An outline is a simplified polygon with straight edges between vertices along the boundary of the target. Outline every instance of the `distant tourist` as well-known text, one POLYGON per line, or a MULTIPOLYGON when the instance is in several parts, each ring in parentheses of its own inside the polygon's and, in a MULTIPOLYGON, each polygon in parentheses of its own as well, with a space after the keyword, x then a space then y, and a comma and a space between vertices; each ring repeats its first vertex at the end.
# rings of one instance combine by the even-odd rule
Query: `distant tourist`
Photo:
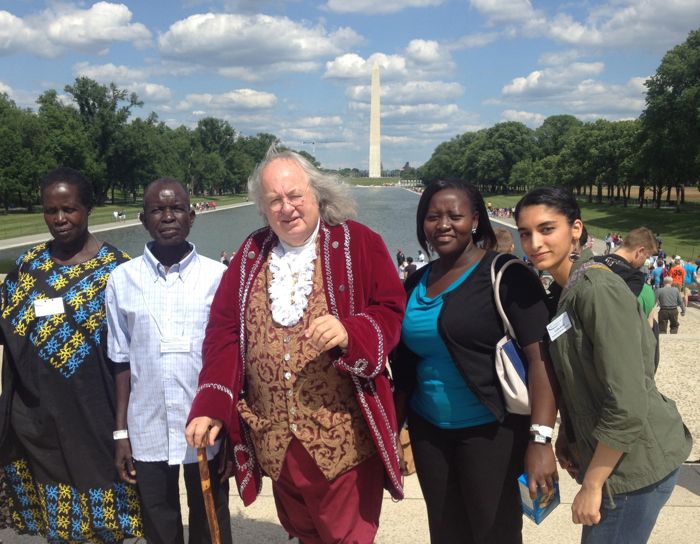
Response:
POLYGON ((410 255, 406 260, 406 266, 404 269, 404 274, 403 278, 406 279, 418 269, 417 265, 414 263, 413 259, 410 255))
POLYGON ((504 227, 495 227, 494 232, 497 240, 496 251, 500 253, 512 253, 515 249, 515 245, 514 240, 512 234, 510 230, 504 227))
POLYGON ((401 268, 401 265, 405 262, 406 258, 406 257, 401 248, 398 248, 396 255, 396 257, 397 267, 401 268))
POLYGON ((686 307, 683 299, 677 288, 672 284, 673 280, 669 275, 663 281, 664 286, 656 291, 656 298, 660 307, 659 314, 659 332, 663 334, 667 333, 667 328, 670 321, 670 333, 675 334, 679 331, 678 308, 681 307, 681 316, 685 316, 686 307))

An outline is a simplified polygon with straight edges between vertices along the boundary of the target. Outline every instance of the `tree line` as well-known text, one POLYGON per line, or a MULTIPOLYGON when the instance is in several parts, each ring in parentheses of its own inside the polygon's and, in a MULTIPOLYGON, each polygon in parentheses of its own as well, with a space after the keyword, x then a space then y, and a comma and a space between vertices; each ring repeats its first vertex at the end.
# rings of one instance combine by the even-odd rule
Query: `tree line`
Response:
POLYGON ((677 208, 685 201, 685 186, 700 185, 700 29, 690 32, 687 40, 666 53, 654 76, 646 81, 646 106, 640 117, 632 120, 583 122, 570 115, 556 115, 547 118, 539 128, 533 130, 518 122, 505 122, 486 129, 462 134, 438 145, 429 160, 417 170, 424 184, 442 178, 459 177, 473 182, 482 189, 490 191, 523 191, 538 185, 566 185, 579 194, 600 202, 604 197, 620 199, 626 207, 631 197, 632 187, 639 186, 639 207, 648 202, 659 208, 664 198, 669 202, 673 199, 677 208))
MULTIPOLYGON (((69 166, 82 171, 93 183, 97 203, 102 204, 115 197, 115 191, 126 193, 135 201, 145 185, 158 177, 173 177, 186 183, 195 195, 212 195, 243 192, 249 175, 277 136, 265 133, 244 137, 227 121, 211 117, 201 119, 193 130, 184 126, 170 128, 152 112, 146 119, 131 118, 135 108, 143 106, 138 96, 112 84, 102 85, 86 77, 80 77, 64 88, 68 101, 52 89, 39 96, 36 110, 19 108, 6 94, 0 94, 0 204, 6 212, 13 206, 31 210, 37 201, 39 180, 44 173, 57 166, 69 166)), ((314 158, 305 151, 300 151, 306 158, 317 164, 314 158)))

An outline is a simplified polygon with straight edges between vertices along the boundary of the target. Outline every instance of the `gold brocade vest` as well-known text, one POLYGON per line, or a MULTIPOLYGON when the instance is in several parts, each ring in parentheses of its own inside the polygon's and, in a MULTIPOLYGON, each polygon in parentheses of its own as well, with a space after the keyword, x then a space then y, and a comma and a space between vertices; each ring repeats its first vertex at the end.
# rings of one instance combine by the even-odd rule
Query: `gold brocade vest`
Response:
POLYGON ((375 453, 375 446, 355 397, 350 377, 338 371, 333 365, 327 352, 321 354, 303 338, 303 334, 313 319, 329 313, 324 291, 320 257, 316 259, 313 280, 313 287, 302 320, 289 328, 276 324, 272 318, 267 290, 272 276, 267 262, 254 281, 246 314, 247 344, 246 397, 238 402, 239 413, 250 428, 258 461, 265 473, 275 480, 279 479, 287 447, 294 436, 299 440, 328 480, 354 467, 375 453))

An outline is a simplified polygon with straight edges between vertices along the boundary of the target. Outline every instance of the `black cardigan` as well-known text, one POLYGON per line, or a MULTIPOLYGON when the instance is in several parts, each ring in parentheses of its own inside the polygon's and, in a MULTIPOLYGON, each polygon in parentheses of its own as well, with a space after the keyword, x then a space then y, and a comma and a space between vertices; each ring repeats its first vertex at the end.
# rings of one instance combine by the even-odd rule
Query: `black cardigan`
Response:
MULTIPOLYGON (((438 319, 438 330, 453 360, 468 386, 500 422, 507 416, 502 393, 495 370, 495 347, 504 334, 503 325, 496 308, 490 276, 491 264, 497 253, 491 251, 486 253, 470 276, 454 290, 444 296, 444 303, 438 319)), ((515 332, 520 345, 524 346, 544 339, 549 316, 544 289, 535 274, 520 266, 512 266, 506 271, 501 284, 501 301, 515 332)), ((416 367, 420 359, 401 341, 391 357, 391 367, 396 390, 411 394, 416 382, 416 367)), ((426 266, 408 278, 405 287, 409 300, 413 290, 430 267, 426 266)), ((500 258, 497 269, 508 259, 500 258)))

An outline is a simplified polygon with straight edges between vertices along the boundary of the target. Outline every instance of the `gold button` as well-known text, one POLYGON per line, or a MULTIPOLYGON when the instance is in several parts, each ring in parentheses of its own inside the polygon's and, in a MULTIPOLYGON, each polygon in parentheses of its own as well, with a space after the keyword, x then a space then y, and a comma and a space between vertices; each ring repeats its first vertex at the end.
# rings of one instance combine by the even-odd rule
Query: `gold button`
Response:
POLYGON ((289 410, 289 413, 292 415, 296 415, 296 409, 295 407, 291 407, 289 410))

